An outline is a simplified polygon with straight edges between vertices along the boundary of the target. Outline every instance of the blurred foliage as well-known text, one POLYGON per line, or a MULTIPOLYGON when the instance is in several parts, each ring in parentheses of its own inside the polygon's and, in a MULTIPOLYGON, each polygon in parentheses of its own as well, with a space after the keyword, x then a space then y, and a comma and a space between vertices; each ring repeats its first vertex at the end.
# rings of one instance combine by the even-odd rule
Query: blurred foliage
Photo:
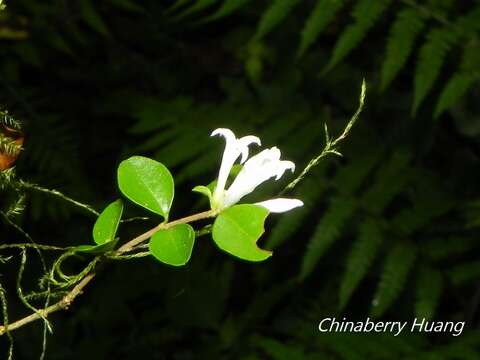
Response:
MULTIPOLYGON (((270 223, 263 244, 274 251, 274 257, 262 264, 242 263, 219 254, 209 241, 198 241, 192 263, 182 270, 163 267, 150 258, 108 267, 68 313, 53 316, 54 334, 48 338, 47 359, 122 358, 171 359, 406 359, 476 359, 480 358, 478 323, 480 259, 479 252, 480 196, 479 188, 480 124, 478 96, 480 9, 477 1, 431 0, 427 1, 345 0, 287 1, 209 0, 188 1, 74 0, 7 1, 7 10, 0 15, 0 104, 24 121, 25 145, 15 168, 18 177, 60 190, 99 209, 115 198, 114 173, 119 161, 132 154, 145 154, 165 163, 176 176, 177 193, 187 193, 193 186, 214 180, 220 161, 220 145, 206 136, 215 127, 230 127, 238 134, 257 134, 266 146, 278 145, 299 168, 322 149, 324 122, 335 135, 355 110, 361 79, 366 76, 369 87, 365 111, 342 149, 343 159, 326 158, 291 194, 305 200, 306 207, 270 223), (318 334, 318 320, 328 316, 362 319, 370 317, 410 321, 416 316, 442 320, 466 320, 468 329, 461 337, 406 333, 396 338, 387 334, 318 334)), ((15 218, 39 243, 65 246, 86 242, 93 220, 64 203, 41 193, 30 193, 25 211, 15 218)), ((17 358, 37 358, 41 348, 41 329, 38 323, 15 333, 17 358)), ((0 264, 11 320, 27 312, 14 296, 17 251, 15 258, 0 264)), ((207 205, 193 194, 181 197, 173 210, 179 216, 207 205)), ((0 187, 2 212, 18 194, 12 189, 0 187)), ((5 223, 1 230, 1 242, 15 242, 20 235, 5 223)), ((258 200, 281 190, 284 183, 261 189, 258 200)), ((26 271, 34 273, 39 264, 32 260, 26 271)))

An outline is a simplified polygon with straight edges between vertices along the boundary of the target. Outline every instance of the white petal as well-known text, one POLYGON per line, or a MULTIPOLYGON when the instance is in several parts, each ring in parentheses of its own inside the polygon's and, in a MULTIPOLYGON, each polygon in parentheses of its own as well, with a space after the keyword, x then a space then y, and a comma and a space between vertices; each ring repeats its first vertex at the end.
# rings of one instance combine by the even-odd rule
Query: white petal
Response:
POLYGON ((241 154, 241 158, 240 163, 244 163, 247 159, 248 158, 249 150, 248 146, 253 143, 259 145, 260 147, 261 143, 261 142, 259 138, 255 136, 251 135, 240 138, 240 139, 237 140, 237 148, 241 154))
POLYGON ((218 128, 212 132, 210 136, 215 136, 220 135, 226 138, 226 139, 228 138, 235 139, 235 135, 234 134, 230 129, 224 128, 218 128))
POLYGON ((295 165, 293 162, 289 161, 279 161, 278 163, 277 170, 275 176, 275 180, 279 180, 286 170, 291 170, 292 172, 292 174, 295 170, 295 165))
POLYGON ((255 190, 255 188, 272 177, 275 177, 277 181, 287 169, 294 169, 295 167, 294 163, 289 161, 281 161, 280 158, 281 154, 279 149, 273 146, 272 148, 264 150, 249 159, 244 165, 244 166, 226 193, 225 198, 225 202, 226 206, 230 206, 238 202, 241 198, 255 190))
POLYGON ((260 144, 260 139, 255 136, 246 136, 239 139, 236 138, 234 133, 230 129, 224 128, 218 128, 211 133, 211 136, 222 135, 225 139, 226 143, 219 172, 217 183, 213 196, 215 202, 219 203, 223 203, 225 185, 233 165, 240 155, 242 155, 242 161, 246 160, 248 156, 248 146, 253 143, 260 144))
POLYGON ((271 212, 276 213, 280 213, 289 211, 297 207, 303 206, 305 204, 300 200, 296 199, 278 198, 277 199, 273 199, 257 203, 254 205, 259 205, 266 208, 271 212))

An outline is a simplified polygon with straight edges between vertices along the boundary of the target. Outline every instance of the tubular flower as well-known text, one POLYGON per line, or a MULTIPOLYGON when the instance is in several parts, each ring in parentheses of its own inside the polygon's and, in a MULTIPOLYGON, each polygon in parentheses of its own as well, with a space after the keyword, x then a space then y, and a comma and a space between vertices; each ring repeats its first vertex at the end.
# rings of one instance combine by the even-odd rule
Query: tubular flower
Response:
MULTIPOLYGON (((294 163, 290 161, 280 160, 281 153, 277 146, 264 150, 247 160, 249 152, 248 146, 253 143, 260 145, 260 138, 253 136, 247 136, 237 139, 232 131, 228 129, 218 129, 212 132, 212 136, 217 135, 221 135, 225 137, 226 143, 218 178, 217 185, 214 191, 212 204, 213 208, 220 211, 233 205, 239 201, 246 195, 254 191, 256 187, 273 177, 278 181, 286 170, 294 171, 295 167, 294 163), (240 163, 244 163, 243 167, 229 188, 225 190, 227 179, 233 165, 241 155, 240 163)), ((271 212, 285 212, 303 205, 303 201, 296 199, 278 198, 256 203, 256 204, 264 207, 271 212)))

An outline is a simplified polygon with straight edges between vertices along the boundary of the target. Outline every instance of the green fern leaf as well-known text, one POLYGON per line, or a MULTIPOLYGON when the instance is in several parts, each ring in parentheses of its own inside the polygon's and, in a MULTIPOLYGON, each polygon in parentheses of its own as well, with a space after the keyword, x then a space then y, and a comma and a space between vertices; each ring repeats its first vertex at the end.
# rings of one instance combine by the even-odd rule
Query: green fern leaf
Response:
POLYGON ((294 7, 298 2, 298 0, 274 0, 271 4, 263 14, 258 25, 256 33, 255 38, 259 39, 263 37, 269 33, 282 21, 287 17, 294 7))
POLYGON ((413 245, 403 242, 401 242, 393 248, 391 250, 387 255, 380 282, 378 286, 372 303, 371 314, 372 317, 380 317, 390 307, 397 298, 403 289, 409 272, 413 265, 416 257, 416 249, 413 245))
POLYGON ((438 179, 434 174, 430 174, 424 169, 412 169, 412 183, 415 184, 410 190, 410 196, 413 206, 404 208, 397 213, 391 220, 391 227, 403 236, 406 237, 425 226, 432 223, 433 219, 445 214, 455 206, 456 202, 449 193, 444 190, 439 184, 438 179))
POLYGON ((326 183, 322 178, 316 177, 315 179, 307 178, 299 187, 294 197, 304 199, 304 208, 299 211, 294 212, 289 216, 282 219, 272 228, 271 233, 266 243, 266 249, 273 249, 279 246, 286 240, 292 237, 292 236, 301 226, 306 217, 309 215, 310 211, 315 205, 318 200, 324 193, 327 188, 326 183))
POLYGON ((321 219, 314 232, 309 242, 306 253, 304 255, 299 276, 303 280, 313 271, 319 260, 329 248, 340 236, 344 226, 353 213, 356 207, 356 202, 351 198, 336 198, 332 203, 325 214, 321 219))
POLYGON ((343 166, 336 174, 332 182, 341 194, 346 195, 351 195, 355 193, 362 184, 373 168, 379 160, 382 150, 380 147, 376 147, 375 151, 355 157, 355 160, 350 162, 347 166, 343 166))
POLYGON ((225 0, 222 4, 220 8, 213 14, 199 21, 199 24, 214 21, 223 18, 232 14, 251 1, 252 0, 225 0))
POLYGON ((480 276, 480 261, 471 261, 473 262, 464 263, 456 266, 451 269, 448 273, 451 281, 454 285, 459 286, 476 281, 477 281, 480 276))
POLYGON ((347 304, 355 290, 367 273, 368 270, 375 258, 383 239, 381 227, 377 220, 370 218, 365 221, 360 225, 358 238, 353 245, 347 260, 346 269, 341 283, 339 296, 340 308, 343 308, 347 304))
POLYGON ((435 313, 435 311, 439 303, 442 290, 443 277, 439 271, 425 267, 420 272, 417 283, 417 299, 415 305, 415 314, 417 318, 421 318, 432 319, 435 313))
POLYGON ((423 243, 421 248, 422 254, 424 254, 434 261, 439 262, 446 260, 450 257, 459 256, 473 251, 477 245, 476 239, 469 238, 455 237, 445 239, 443 238, 437 238, 427 241, 423 243))
POLYGON ((374 184, 363 194, 362 201, 364 207, 369 211, 375 214, 381 213, 384 209, 404 187, 408 179, 408 174, 404 174, 408 166, 411 156, 408 152, 402 151, 397 151, 393 156, 380 167, 375 176, 374 184))
POLYGON ((381 72, 381 89, 384 90, 393 80, 406 63, 412 51, 415 40, 418 34, 421 32, 425 25, 425 16, 415 9, 406 8, 398 14, 394 23, 390 29, 390 32, 388 37, 386 53, 381 72))
POLYGON ((352 14, 354 21, 354 23, 348 26, 340 36, 336 44, 331 58, 324 72, 326 72, 330 70, 342 60, 354 49, 358 46, 367 33, 387 8, 391 1, 392 0, 378 0, 374 1, 368 0, 360 0, 353 9, 352 14))
POLYGON ((81 12, 84 20, 92 29, 96 31, 100 34, 104 36, 109 36, 110 33, 102 18, 97 11, 93 5, 90 0, 83 0, 80 2, 81 8, 81 12))
POLYGON ((337 13, 342 7, 344 4, 344 0, 318 0, 312 12, 308 18, 301 33, 301 39, 299 48, 297 52, 297 58, 300 58, 315 41, 328 24, 332 21, 337 13))
POLYGON ((480 48, 474 44, 474 46, 467 45, 464 50, 462 61, 460 68, 449 80, 443 90, 436 105, 434 116, 436 117, 456 103, 460 98, 464 96, 471 86, 480 79, 480 70, 477 68, 480 61, 480 48))
POLYGON ((212 155, 213 151, 208 151, 208 149, 206 153, 195 158, 194 161, 187 162, 185 165, 177 174, 175 178, 175 184, 181 184, 185 181, 195 179, 202 175, 208 174, 214 172, 218 168, 219 164, 219 160, 212 155))
POLYGON ((190 6, 178 14, 174 16, 171 20, 174 21, 178 21, 182 20, 187 17, 195 14, 215 4, 218 0, 197 0, 199 1, 194 1, 194 3, 190 6))
POLYGON ((306 360, 307 358, 302 348, 297 344, 285 344, 277 340, 268 338, 264 338, 256 342, 268 355, 271 359, 276 360, 282 360, 288 358, 293 359, 306 360))
POLYGON ((458 33, 454 32, 447 28, 438 28, 431 31, 427 36, 427 41, 421 48, 419 54, 419 58, 416 66, 414 80, 414 99, 412 111, 412 114, 415 115, 419 107, 432 88, 434 83, 438 76, 445 60, 447 54, 455 42, 458 38, 458 33))

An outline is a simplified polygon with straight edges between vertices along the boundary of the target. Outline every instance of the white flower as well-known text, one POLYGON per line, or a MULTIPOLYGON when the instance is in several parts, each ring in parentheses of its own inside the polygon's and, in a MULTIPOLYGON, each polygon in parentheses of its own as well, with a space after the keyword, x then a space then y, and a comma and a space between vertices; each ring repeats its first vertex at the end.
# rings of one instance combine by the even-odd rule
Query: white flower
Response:
MULTIPOLYGON (((216 129, 211 135, 220 135, 224 136, 226 140, 226 144, 219 173, 217 184, 213 194, 212 204, 215 209, 221 210, 236 204, 241 198, 255 190, 257 186, 273 177, 278 181, 286 170, 294 171, 296 165, 290 161, 280 160, 281 153, 279 149, 275 147, 264 150, 247 160, 248 156, 248 146, 253 143, 260 145, 260 138, 253 136, 247 136, 237 139, 232 131, 228 129, 216 129), (240 162, 245 164, 229 188, 225 190, 227 179, 233 165, 240 155, 242 156, 240 162)), ((256 203, 256 204, 264 207, 271 212, 284 212, 303 205, 303 202, 297 199, 278 198, 256 203)))

